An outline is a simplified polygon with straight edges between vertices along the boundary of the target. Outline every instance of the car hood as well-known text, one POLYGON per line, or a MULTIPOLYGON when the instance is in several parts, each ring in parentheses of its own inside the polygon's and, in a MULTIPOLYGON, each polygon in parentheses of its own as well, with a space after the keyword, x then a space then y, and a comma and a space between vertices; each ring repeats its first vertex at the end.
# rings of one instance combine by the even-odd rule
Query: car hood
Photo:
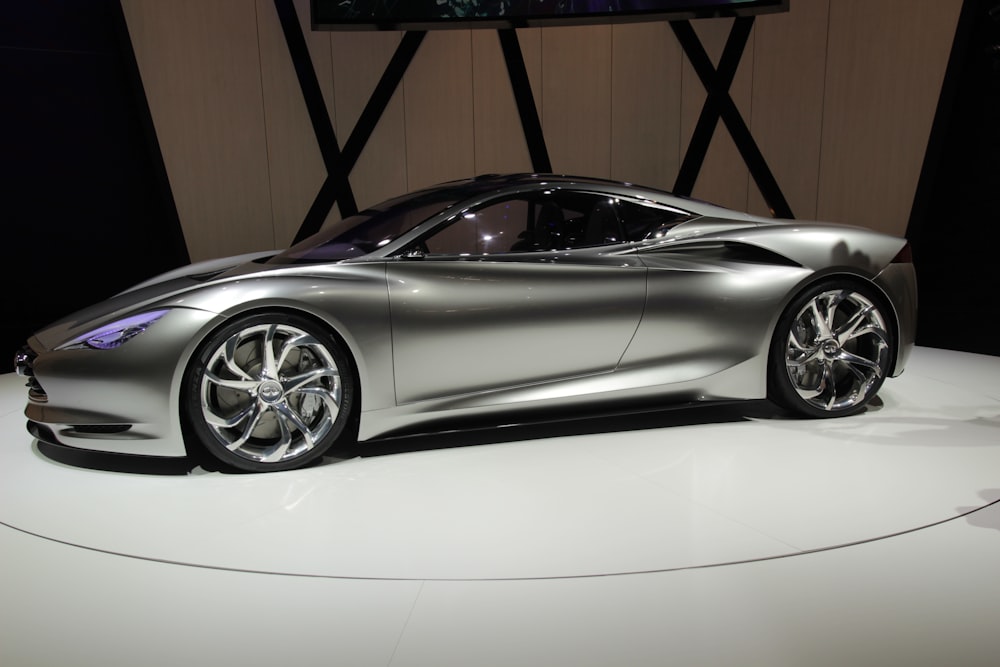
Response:
POLYGON ((76 338, 89 331, 124 317, 131 315, 169 299, 206 285, 226 270, 239 266, 257 267, 261 270, 274 268, 253 263, 252 261, 275 254, 271 251, 263 253, 254 253, 190 264, 154 277, 102 301, 75 312, 50 324, 33 334, 28 343, 38 351, 51 349, 76 338))

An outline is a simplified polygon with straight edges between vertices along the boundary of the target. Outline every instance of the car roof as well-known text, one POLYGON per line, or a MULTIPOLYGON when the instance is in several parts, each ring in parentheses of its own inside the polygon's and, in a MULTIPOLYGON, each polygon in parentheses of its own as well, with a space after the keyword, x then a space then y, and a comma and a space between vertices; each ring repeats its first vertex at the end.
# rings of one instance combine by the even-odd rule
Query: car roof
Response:
POLYGON ((494 192, 513 191, 551 186, 584 189, 592 188, 596 190, 644 198, 651 198, 667 203, 677 204, 688 202, 695 205, 703 203, 659 189, 616 180, 551 173, 517 173, 501 174, 491 173, 469 178, 441 183, 410 193, 411 195, 423 192, 448 192, 457 202, 494 192))
POLYGON ((668 195, 672 193, 631 183, 594 177, 585 177, 572 175, 551 173, 517 173, 503 174, 492 173, 479 175, 473 178, 464 179, 443 183, 436 187, 452 187, 461 189, 464 185, 472 191, 481 191, 484 186, 494 185, 499 188, 523 185, 562 184, 605 186, 632 188, 639 190, 659 192, 668 195))
POLYGON ((585 190, 589 188, 621 196, 652 200, 668 206, 673 206, 697 215, 740 219, 755 222, 773 222, 773 218, 764 218, 736 211, 710 203, 657 188, 628 182, 600 178, 550 173, 512 173, 508 174, 485 174, 470 178, 443 183, 426 188, 425 192, 449 191, 456 201, 462 201, 486 195, 492 192, 514 191, 524 188, 529 189, 547 186, 562 186, 585 190))

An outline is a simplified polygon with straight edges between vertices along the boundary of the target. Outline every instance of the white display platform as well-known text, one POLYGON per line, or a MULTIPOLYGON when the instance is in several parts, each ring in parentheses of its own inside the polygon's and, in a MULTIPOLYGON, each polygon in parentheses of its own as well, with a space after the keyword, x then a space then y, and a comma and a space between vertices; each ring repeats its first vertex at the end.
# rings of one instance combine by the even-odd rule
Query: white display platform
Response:
POLYGON ((23 427, 24 384, 14 375, 0 376, 0 665, 265 665, 275 661, 330 665, 998 665, 1000 660, 1000 453, 1000 358, 918 348, 904 376, 886 382, 879 405, 854 418, 798 421, 757 405, 514 429, 491 435, 423 437, 377 446, 400 452, 331 462, 301 471, 262 475, 222 474, 170 463, 137 466, 92 455, 68 458, 35 442, 23 427))

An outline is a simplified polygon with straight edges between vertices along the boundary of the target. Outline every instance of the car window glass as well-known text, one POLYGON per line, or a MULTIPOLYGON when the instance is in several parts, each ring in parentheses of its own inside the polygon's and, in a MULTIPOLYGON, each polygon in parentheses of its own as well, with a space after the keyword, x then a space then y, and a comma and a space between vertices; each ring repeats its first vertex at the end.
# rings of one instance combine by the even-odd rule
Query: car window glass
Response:
POLYGON ((616 209, 621 221, 625 240, 634 242, 658 238, 662 237, 674 226, 691 217, 689 213, 681 210, 662 206, 641 204, 625 200, 616 200, 616 209))
POLYGON ((268 260, 268 264, 292 264, 336 261, 365 255, 385 245, 427 219, 454 204, 454 196, 447 191, 431 192, 413 194, 387 201, 375 208, 367 209, 356 215, 327 225, 317 233, 268 260))
POLYGON ((511 252, 521 233, 528 227, 531 210, 531 202, 519 198, 504 200, 473 211, 465 211, 446 227, 425 240, 426 250, 431 254, 465 255, 480 254, 494 254, 511 252))
POLYGON ((624 232, 615 207, 615 201, 602 194, 557 190, 524 194, 465 211, 449 225, 423 240, 427 253, 434 255, 478 255, 561 250, 624 242, 624 232))

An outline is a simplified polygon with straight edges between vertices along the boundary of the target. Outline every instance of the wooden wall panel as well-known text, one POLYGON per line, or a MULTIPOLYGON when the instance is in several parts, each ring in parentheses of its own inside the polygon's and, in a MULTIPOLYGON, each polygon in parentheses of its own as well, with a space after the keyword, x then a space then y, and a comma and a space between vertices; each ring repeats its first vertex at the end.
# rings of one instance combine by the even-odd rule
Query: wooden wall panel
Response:
MULTIPOLYGON (((720 119, 692 194, 698 198, 739 210, 746 210, 748 201, 749 172, 724 123, 720 119)), ((682 90, 681 153, 687 148, 706 96, 705 90, 686 57, 682 69, 682 90)), ((750 112, 755 34, 751 34, 735 78, 729 91, 745 122, 750 123, 751 116, 750 112)), ((713 63, 718 63, 733 23, 732 19, 693 21, 694 28, 713 63)))
POLYGON ((122 0, 123 7, 187 244, 192 260, 271 248, 275 242, 272 228, 263 101, 255 5, 241 0, 220 0, 210 3, 188 0, 166 3, 155 0, 122 0))
POLYGON ((554 171, 588 176, 609 177, 611 170, 611 83, 612 29, 607 25, 592 26, 545 28, 542 37, 542 125, 554 171))
MULTIPOLYGON (((816 218, 823 111, 829 0, 811 0, 807 2, 792 2, 790 12, 763 16, 756 19, 754 30, 752 112, 751 131, 794 215, 800 219, 816 218)), ((752 179, 749 189, 749 211, 761 215, 772 214, 752 179)))
MULTIPOLYGON (((402 32, 331 32, 331 50, 335 83, 336 131, 342 148, 347 141, 401 39, 402 32)), ((406 138, 404 114, 403 89, 402 83, 397 89, 350 175, 350 180, 359 209, 376 204, 386 199, 406 192, 408 188, 406 173, 406 138)), ((423 44, 415 56, 419 59, 423 44)), ((337 217, 335 208, 331 218, 337 217)))
POLYGON ((864 0, 839 0, 831 3, 825 101, 823 119, 818 215, 827 219, 850 222, 901 235, 905 232, 962 0, 885 0, 875 3, 864 0))
POLYGON ((475 172, 471 35, 469 30, 443 30, 427 34, 404 79, 407 176, 408 189, 413 190, 436 183, 470 176, 475 172))
MULTIPOLYGON (((475 30, 472 34, 475 152, 475 174, 532 171, 532 165, 509 77, 496 30, 475 30)), ((536 113, 539 109, 541 69, 541 29, 523 29, 518 31, 518 37, 536 104, 536 113)))
POLYGON ((681 106, 680 87, 684 54, 667 22, 614 25, 611 91, 612 95, 611 178, 667 189, 672 188, 679 168, 681 151, 680 140, 681 106))
MULTIPOLYGON (((291 243, 326 177, 326 171, 273 0, 257 0, 258 33, 260 50, 260 62, 268 156, 268 168, 275 248, 284 248, 291 243)), ((326 100, 331 119, 335 117, 333 106, 333 82, 329 33, 310 31, 308 0, 297 0, 295 5, 317 77, 326 100)))
MULTIPOLYGON (((791 3, 791 13, 759 16, 731 92, 796 215, 854 223, 902 234, 905 228, 962 0, 812 0, 791 3)), ((197 259, 287 245, 313 200, 325 173, 272 1, 123 0, 123 6, 191 257, 197 259)), ((521 44, 554 170, 671 187, 705 97, 704 90, 666 23, 519 29, 521 44)), ((357 202, 362 207, 418 187, 478 173, 528 170, 531 165, 495 31, 450 30, 429 33, 350 176, 357 202)), ((399 32, 314 32, 308 29, 308 0, 294 0, 340 145, 345 143, 400 40, 399 32)), ((738 209, 766 213, 765 205, 723 123, 719 124, 693 195, 738 209)), ((692 22, 712 58, 717 62, 733 21, 723 19, 692 22)))

